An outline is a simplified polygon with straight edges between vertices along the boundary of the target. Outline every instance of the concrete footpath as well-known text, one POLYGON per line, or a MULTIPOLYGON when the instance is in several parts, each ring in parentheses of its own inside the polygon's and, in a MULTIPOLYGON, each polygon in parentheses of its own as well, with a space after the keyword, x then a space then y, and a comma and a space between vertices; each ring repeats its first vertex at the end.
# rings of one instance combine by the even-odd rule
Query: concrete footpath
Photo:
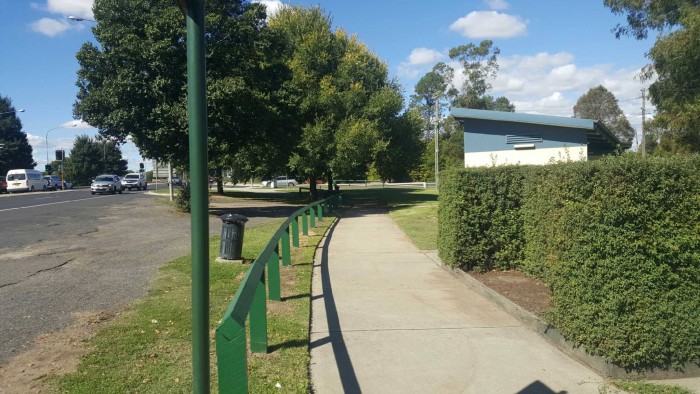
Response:
POLYGON ((619 392, 606 385, 605 380, 585 366, 571 359, 493 304, 465 287, 417 249, 389 216, 380 209, 357 208, 348 211, 330 230, 316 254, 312 282, 311 377, 314 393, 544 393, 610 393, 619 392))

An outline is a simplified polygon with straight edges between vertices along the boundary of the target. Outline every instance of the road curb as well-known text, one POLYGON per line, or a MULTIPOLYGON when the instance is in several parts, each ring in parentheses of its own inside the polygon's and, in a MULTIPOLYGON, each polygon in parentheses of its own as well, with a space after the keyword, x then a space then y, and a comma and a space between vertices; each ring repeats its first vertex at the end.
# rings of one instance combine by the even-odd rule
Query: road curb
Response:
POLYGON ((591 355, 581 348, 575 346, 566 340, 561 333, 536 316, 480 282, 464 271, 447 266, 439 257, 436 251, 424 251, 424 254, 428 257, 437 265, 475 292, 499 306, 504 311, 520 321, 530 329, 536 332, 552 345, 570 357, 589 367, 607 378, 646 379, 672 379, 700 377, 700 366, 695 365, 684 366, 684 371, 668 370, 656 370, 630 371, 609 363, 600 356, 591 355))

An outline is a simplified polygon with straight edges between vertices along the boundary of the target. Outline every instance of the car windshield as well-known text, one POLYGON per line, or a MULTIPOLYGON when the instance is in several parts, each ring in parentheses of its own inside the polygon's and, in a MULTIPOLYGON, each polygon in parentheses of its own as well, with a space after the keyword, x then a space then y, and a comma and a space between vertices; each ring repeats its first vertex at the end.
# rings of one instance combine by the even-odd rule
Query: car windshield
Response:
POLYGON ((113 181, 113 177, 109 176, 98 176, 96 179, 96 181, 113 181))
POLYGON ((24 172, 19 174, 9 174, 7 178, 8 182, 9 181, 26 180, 24 172))
POLYGON ((131 175, 126 175, 125 178, 128 179, 139 179, 139 175, 133 174, 129 174, 131 175))

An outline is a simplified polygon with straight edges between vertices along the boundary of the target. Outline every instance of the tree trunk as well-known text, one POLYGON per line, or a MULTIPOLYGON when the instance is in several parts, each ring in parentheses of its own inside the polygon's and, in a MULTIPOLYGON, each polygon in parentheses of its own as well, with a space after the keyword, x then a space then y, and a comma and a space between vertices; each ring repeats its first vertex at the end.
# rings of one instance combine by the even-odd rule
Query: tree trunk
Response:
POLYGON ((309 196, 311 201, 315 201, 317 200, 318 192, 317 194, 316 176, 312 176, 311 178, 310 176, 310 181, 309 186, 310 184, 309 192, 309 196))
POLYGON ((328 186, 327 187, 329 192, 332 192, 333 190, 333 175, 329 173, 327 176, 327 182, 328 186))
POLYGON ((221 168, 220 167, 216 169, 215 181, 217 182, 217 193, 222 195, 224 194, 223 183, 223 172, 221 168))

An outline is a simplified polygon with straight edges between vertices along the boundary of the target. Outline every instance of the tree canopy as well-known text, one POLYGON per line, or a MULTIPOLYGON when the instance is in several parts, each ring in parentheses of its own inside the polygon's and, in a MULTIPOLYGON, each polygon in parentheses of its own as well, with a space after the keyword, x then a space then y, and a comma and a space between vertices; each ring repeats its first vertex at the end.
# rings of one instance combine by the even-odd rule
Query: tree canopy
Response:
MULTIPOLYGON (((169 162, 180 167, 187 167, 188 161, 185 30, 182 15, 172 1, 158 0, 147 2, 137 1, 95 0, 94 13, 99 24, 93 29, 98 45, 86 42, 77 54, 80 66, 78 77, 79 92, 74 108, 74 115, 97 127, 101 135, 113 137, 123 142, 129 134, 143 156, 169 162)), ((284 132, 284 128, 271 126, 278 118, 270 101, 276 99, 275 91, 279 80, 279 68, 274 63, 274 49, 266 32, 264 6, 239 0, 212 0, 207 2, 206 25, 206 41, 209 157, 212 168, 221 165, 249 142, 262 139, 285 142, 289 139, 270 138, 269 131, 284 132)))
POLYGON ((122 175, 127 172, 127 161, 123 159, 121 149, 117 143, 106 139, 96 140, 86 135, 81 135, 76 138, 72 147, 70 156, 65 158, 63 162, 63 169, 64 177, 71 180, 75 183, 81 185, 88 185, 97 175, 106 173, 109 174, 122 175))
POLYGON ((635 131, 620 108, 617 100, 613 94, 603 86, 601 85, 590 89, 578 99, 573 108, 574 117, 579 118, 599 120, 608 127, 608 128, 622 143, 627 144, 631 143, 634 139, 635 131))
MULTIPOLYGON (((290 90, 294 91, 296 115, 287 125, 299 138, 293 149, 289 163, 295 175, 313 180, 323 177, 329 181, 329 188, 333 179, 363 178, 372 166, 386 179, 406 176, 406 171, 400 171, 392 163, 392 156, 403 153, 417 160, 420 151, 416 142, 420 131, 407 113, 401 114, 403 102, 398 86, 389 80, 387 66, 361 42, 341 29, 332 30, 330 18, 319 8, 284 7, 270 22, 271 31, 286 41, 285 63, 291 71, 290 90)), ((311 187, 314 194, 315 183, 311 187)))
MULTIPOLYGON (((412 115, 403 112, 400 88, 388 78, 387 66, 361 42, 340 29, 332 29, 330 18, 319 8, 283 7, 274 18, 266 19, 264 5, 241 0, 212 0, 207 2, 206 23, 208 122, 208 166, 220 178, 226 169, 234 168, 234 180, 285 173, 307 179, 350 177, 363 177, 371 167, 387 178, 406 176, 406 170, 392 164, 391 155, 402 154, 415 159, 420 153, 414 140, 419 133, 412 115)), ((187 167, 186 61, 183 19, 170 0, 138 1, 95 0, 94 12, 99 25, 93 29, 98 45, 86 42, 79 52, 78 98, 75 104, 75 115, 98 127, 100 134, 124 141, 129 135, 145 157, 171 162, 178 167, 187 167)))
POLYGON ((454 119, 448 116, 440 123, 438 114, 443 112, 443 107, 449 104, 466 108, 514 112, 516 107, 505 97, 495 98, 487 93, 492 89, 491 80, 496 77, 499 68, 497 58, 501 51, 489 40, 483 40, 478 45, 470 43, 450 49, 449 54, 451 59, 459 62, 464 80, 461 86, 456 86, 455 70, 443 63, 436 64, 431 71, 425 74, 415 86, 410 105, 414 109, 421 115, 423 132, 427 145, 422 155, 420 167, 415 173, 422 179, 432 179, 434 175, 435 151, 435 135, 439 135, 439 168, 464 167, 464 142, 462 128, 454 119))
POLYGON ((658 151, 663 151, 668 148, 676 152, 700 152, 700 98, 700 55, 700 4, 695 0, 652 0, 648 1, 626 0, 606 0, 605 4, 615 13, 627 15, 627 26, 618 25, 615 30, 616 36, 630 35, 638 39, 646 38, 649 31, 657 31, 661 33, 647 55, 651 62, 645 69, 642 76, 645 80, 655 80, 649 87, 650 97, 657 110, 654 121, 657 128, 664 131, 658 151))
POLYGON ((37 164, 33 159, 33 150, 27 139, 27 134, 22 131, 22 125, 20 120, 16 115, 16 109, 13 107, 10 99, 0 95, 0 136, 0 176, 4 176, 11 169, 34 169, 37 164))

